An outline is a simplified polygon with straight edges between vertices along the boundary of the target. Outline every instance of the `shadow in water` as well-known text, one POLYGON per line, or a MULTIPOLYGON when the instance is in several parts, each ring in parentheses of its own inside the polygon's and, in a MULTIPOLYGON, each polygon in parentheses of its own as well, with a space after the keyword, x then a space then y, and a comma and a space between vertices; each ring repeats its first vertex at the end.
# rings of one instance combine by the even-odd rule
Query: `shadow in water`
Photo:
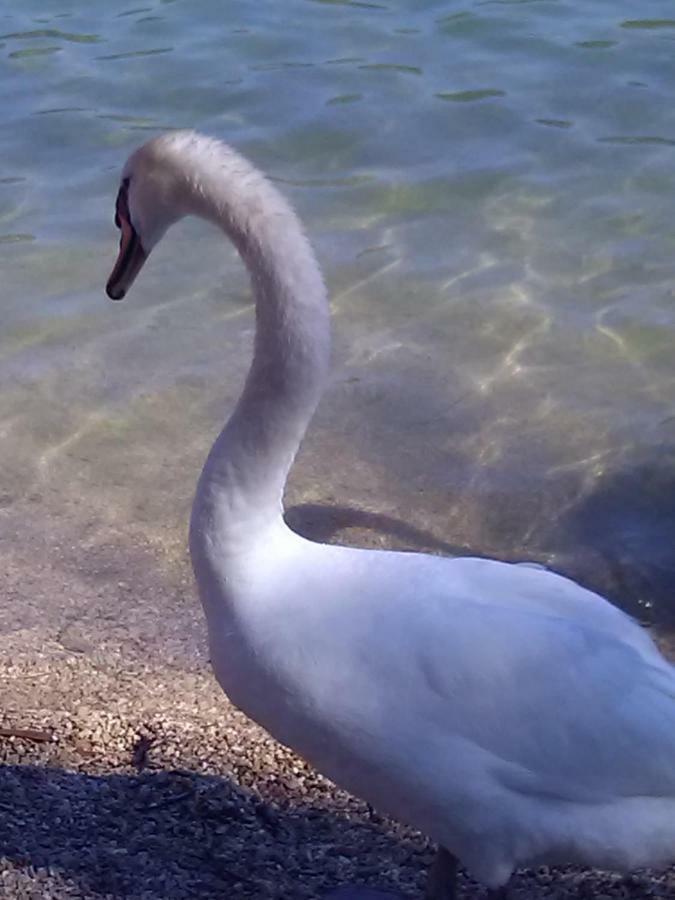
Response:
POLYGON ((317 542, 330 542, 338 533, 352 529, 360 532, 358 544, 362 546, 373 546, 429 552, 452 556, 476 555, 467 546, 454 544, 436 537, 429 532, 391 516, 371 512, 348 506, 313 504, 298 504, 287 509, 285 513, 287 524, 295 531, 304 537, 317 542))
POLYGON ((652 448, 648 458, 622 461, 596 483, 549 531, 545 538, 546 544, 582 560, 569 565, 570 574, 614 600, 623 608, 643 621, 668 630, 675 628, 675 447, 659 448, 657 459, 652 448))
MULTIPOLYGON (((526 507, 515 524, 512 517, 501 517, 497 532, 492 524, 498 504, 476 511, 485 525, 485 542, 472 546, 445 540, 400 519, 345 506, 302 504, 287 509, 286 518, 289 526, 305 537, 324 543, 332 540, 362 546, 414 550, 452 556, 483 556, 485 547, 491 547, 490 556, 503 559, 540 561, 601 594, 641 621, 671 634, 675 629, 675 447, 659 448, 657 458, 654 448, 615 459, 606 474, 595 481, 590 488, 574 483, 565 499, 559 495, 564 512, 559 514, 552 508, 547 510, 543 498, 539 512, 542 521, 523 543, 514 540, 509 525, 520 535, 532 510, 526 507)), ((515 497, 507 510, 519 509, 515 497)), ((467 509, 481 500, 468 498, 467 509)))
POLYGON ((420 847, 407 847, 377 822, 309 805, 275 807, 221 778, 180 771, 154 773, 89 775, 52 768, 8 765, 0 768, 0 857, 4 858, 2 883, 9 896, 33 896, 71 895, 74 887, 83 896, 143 897, 147 900, 178 900, 184 898, 317 898, 342 881, 384 879, 383 873, 409 866, 408 879, 415 879, 420 868, 420 847))

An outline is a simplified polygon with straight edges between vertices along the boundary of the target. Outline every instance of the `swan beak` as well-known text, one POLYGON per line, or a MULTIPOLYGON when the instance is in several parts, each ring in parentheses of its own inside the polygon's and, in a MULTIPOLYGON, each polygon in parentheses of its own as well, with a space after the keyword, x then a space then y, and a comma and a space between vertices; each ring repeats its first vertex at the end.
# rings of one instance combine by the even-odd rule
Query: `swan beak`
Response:
POLYGON ((115 265, 106 285, 106 293, 112 300, 119 300, 123 299, 147 259, 147 254, 143 248, 140 238, 128 218, 121 216, 119 218, 121 233, 119 251, 115 265))

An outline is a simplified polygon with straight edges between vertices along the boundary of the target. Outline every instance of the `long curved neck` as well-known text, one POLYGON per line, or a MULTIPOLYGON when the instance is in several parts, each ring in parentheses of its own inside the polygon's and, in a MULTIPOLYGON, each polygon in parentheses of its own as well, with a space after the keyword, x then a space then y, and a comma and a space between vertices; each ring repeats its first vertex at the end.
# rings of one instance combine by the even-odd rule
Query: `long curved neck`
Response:
POLYGON ((216 223, 235 244, 249 272, 256 303, 256 331, 252 364, 241 396, 232 415, 212 447, 199 482, 192 515, 190 542, 193 557, 224 557, 244 553, 282 523, 282 496, 288 472, 324 386, 330 351, 329 313, 324 284, 316 259, 293 210, 260 173, 227 147, 222 149, 225 158, 190 177, 193 212, 216 223))

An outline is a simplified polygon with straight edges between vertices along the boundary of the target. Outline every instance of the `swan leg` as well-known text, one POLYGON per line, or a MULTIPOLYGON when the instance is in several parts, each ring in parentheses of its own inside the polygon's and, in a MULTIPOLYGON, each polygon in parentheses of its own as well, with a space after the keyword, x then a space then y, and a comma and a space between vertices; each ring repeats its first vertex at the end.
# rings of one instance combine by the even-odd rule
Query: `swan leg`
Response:
POLYGON ((445 848, 439 847, 429 872, 425 894, 425 900, 455 900, 456 892, 457 859, 445 848))
POLYGON ((501 887, 493 890, 487 890, 487 900, 507 900, 508 894, 506 885, 501 887))

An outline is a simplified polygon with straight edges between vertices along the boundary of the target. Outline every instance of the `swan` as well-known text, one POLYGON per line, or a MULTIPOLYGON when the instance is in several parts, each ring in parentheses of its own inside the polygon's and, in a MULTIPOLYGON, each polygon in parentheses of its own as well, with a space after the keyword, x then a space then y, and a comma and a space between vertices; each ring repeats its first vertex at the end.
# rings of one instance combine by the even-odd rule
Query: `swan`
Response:
POLYGON ((240 399, 210 452, 199 479, 191 517, 189 545, 197 586, 207 621, 212 665, 219 683, 234 704, 326 776, 379 810, 424 832, 441 847, 428 877, 427 898, 453 898, 457 861, 495 896, 502 896, 514 868, 542 864, 577 864, 617 870, 666 865, 675 855, 675 672, 640 626, 600 596, 543 567, 477 558, 451 558, 320 544, 299 537, 284 523, 282 497, 287 475, 325 383, 330 357, 329 308, 320 269, 299 221, 289 204, 259 171, 227 144, 193 132, 172 132, 150 140, 131 155, 124 168, 114 218, 121 231, 119 254, 105 289, 112 300, 123 298, 155 245, 174 222, 189 214, 211 221, 233 242, 249 272, 257 306, 253 360, 240 399))

